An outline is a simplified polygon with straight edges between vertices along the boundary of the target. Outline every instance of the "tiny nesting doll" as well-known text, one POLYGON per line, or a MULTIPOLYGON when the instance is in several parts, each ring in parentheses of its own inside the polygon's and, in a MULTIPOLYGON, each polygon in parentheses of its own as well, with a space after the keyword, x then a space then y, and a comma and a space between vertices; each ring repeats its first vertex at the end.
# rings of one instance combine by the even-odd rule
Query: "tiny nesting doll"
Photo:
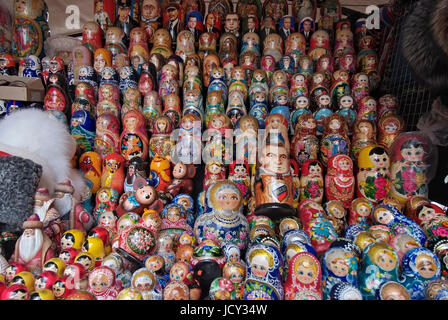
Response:
POLYGON ((88 291, 94 295, 97 300, 115 300, 119 293, 121 289, 121 284, 116 283, 115 272, 111 268, 104 266, 100 266, 95 268, 89 273, 88 282, 89 282, 88 291))
POLYGON ((432 154, 434 149, 431 143, 427 137, 421 134, 413 132, 401 133, 395 140, 390 149, 391 163, 390 172, 391 170, 391 188, 390 195, 395 197, 403 203, 412 196, 417 195, 427 197, 428 193, 428 170, 431 166, 432 154))
POLYGON ((119 194, 123 194, 123 187, 125 176, 124 172, 125 160, 119 153, 110 153, 103 158, 102 168, 101 183, 101 187, 110 187, 116 190, 119 194))
POLYGON ((334 155, 339 154, 344 154, 348 155, 350 150, 350 140, 348 137, 348 128, 344 117, 336 113, 331 115, 325 119, 324 126, 323 136, 320 143, 320 157, 323 165, 326 166, 329 158, 334 155))
POLYGON ((251 246, 246 252, 247 274, 244 284, 244 291, 243 300, 250 300, 264 299, 269 300, 279 300, 283 299, 284 291, 282 283, 281 270, 283 264, 283 260, 280 252, 276 246, 258 243, 251 246))
POLYGON ((300 201, 302 201, 310 199, 321 204, 322 202, 324 191, 324 186, 323 169, 321 164, 318 160, 310 159, 303 163, 301 168, 300 189, 300 201))
POLYGON ((142 111, 147 121, 146 120, 147 125, 147 129, 148 131, 152 131, 152 127, 155 120, 158 116, 162 115, 162 103, 157 91, 153 90, 152 90, 146 94, 143 101, 143 106, 142 111))
POLYGON ((223 276, 231 281, 233 284, 235 292, 235 299, 240 300, 243 298, 244 288, 243 283, 246 277, 246 267, 244 263, 239 261, 228 261, 223 268, 223 276))
POLYGON ((94 151, 98 153, 102 159, 103 158, 110 153, 118 153, 120 150, 120 123, 118 119, 114 114, 109 113, 105 113, 97 117, 96 124, 96 131, 94 143, 94 151))
POLYGON ((339 200, 343 202, 345 207, 349 208, 354 196, 355 186, 355 179, 353 171, 353 162, 349 156, 342 154, 338 154, 331 157, 328 162, 327 171, 325 178, 325 193, 327 201, 330 200, 339 200))
POLYGON ((365 147, 359 152, 358 159, 357 188, 357 197, 364 197, 374 203, 378 203, 388 195, 390 188, 390 173, 389 169, 390 163, 388 154, 385 148, 375 145, 365 147))
POLYGON ((285 284, 285 300, 323 300, 321 286, 322 273, 320 263, 314 255, 308 252, 300 252, 293 257, 289 263, 288 271, 288 277, 285 284))
POLYGON ((378 143, 387 149, 389 149, 399 134, 404 131, 405 127, 405 123, 403 117, 393 113, 389 113, 379 118, 378 123, 378 143))
POLYGON ((219 181, 226 179, 226 168, 225 164, 217 161, 211 161, 205 165, 205 172, 204 181, 203 185, 204 191, 206 190, 212 185, 216 182, 219 181))
POLYGON ((130 110, 124 115, 123 120, 123 130, 120 137, 121 146, 120 147, 120 152, 127 164, 133 157, 138 156, 145 160, 148 158, 148 137, 146 131, 146 120, 143 115, 139 110, 130 110))
POLYGON ((332 288, 338 283, 347 283, 357 288, 358 262, 357 257, 353 255, 350 251, 343 247, 334 247, 325 252, 322 259, 322 290, 324 299, 329 299, 332 288))
POLYGON ((351 137, 352 133, 354 124, 355 123, 357 114, 356 113, 354 103, 354 98, 350 95, 342 95, 338 100, 338 105, 339 111, 338 109, 337 113, 345 117, 348 128, 348 133, 351 137))
POLYGON ((78 148, 78 154, 80 155, 85 152, 94 150, 95 126, 95 119, 90 114, 90 113, 84 110, 79 110, 72 114, 71 119, 71 123, 70 128, 71 134, 75 139, 77 143, 78 148))
POLYGON ((383 242, 376 242, 378 243, 373 243, 367 246, 363 252, 359 273, 359 288, 365 300, 372 300, 376 299, 378 290, 380 289, 381 285, 389 281, 398 281, 398 257, 395 251, 390 246, 383 242))
POLYGON ((372 224, 371 215, 373 212, 374 204, 365 198, 357 198, 352 200, 349 210, 348 225, 359 224, 363 226, 368 227, 372 224))
POLYGON ((237 163, 235 160, 229 167, 228 179, 236 184, 240 190, 243 197, 243 201, 245 205, 247 204, 250 196, 250 172, 249 167, 247 163, 237 163))
POLYGON ((101 186, 101 171, 102 165, 101 160, 101 156, 97 153, 93 151, 88 151, 90 152, 85 152, 80 156, 79 161, 79 167, 84 174, 83 177, 90 181, 92 185, 90 189, 93 194, 97 194, 96 193, 101 186))

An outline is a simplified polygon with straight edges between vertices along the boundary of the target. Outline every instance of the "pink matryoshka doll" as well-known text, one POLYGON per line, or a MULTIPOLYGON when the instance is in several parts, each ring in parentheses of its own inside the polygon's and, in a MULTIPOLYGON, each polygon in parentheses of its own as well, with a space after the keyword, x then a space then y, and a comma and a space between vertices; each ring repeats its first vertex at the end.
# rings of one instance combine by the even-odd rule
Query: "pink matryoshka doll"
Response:
POLYGON ((101 28, 96 22, 92 21, 88 21, 83 25, 82 40, 83 45, 85 46, 93 53, 98 49, 103 47, 102 40, 102 30, 101 28))
POLYGON ((118 153, 110 153, 103 158, 102 168, 101 185, 103 187, 110 187, 116 190, 119 194, 123 194, 124 186, 125 172, 124 174, 125 159, 118 153))
POLYGON ((327 169, 327 173, 325 177, 325 193, 327 201, 332 200, 338 200, 342 201, 347 209, 349 208, 354 196, 355 186, 355 179, 353 171, 353 164, 352 160, 348 155, 340 154, 336 154, 329 158, 327 169))
POLYGON ((120 137, 120 145, 121 143, 120 152, 124 158, 127 164, 134 156, 138 156, 145 160, 148 158, 148 136, 146 130, 146 120, 142 113, 138 110, 133 109, 129 111, 124 115, 123 120, 123 130, 120 137))
POLYGON ((390 160, 386 148, 376 145, 371 145, 360 150, 357 161, 358 167, 357 180, 357 197, 365 197, 374 203, 378 203, 388 195, 390 188, 390 160))
POLYGON ((95 268, 89 273, 88 280, 88 291, 94 295, 97 300, 115 300, 119 293, 121 289, 121 285, 116 281, 115 272, 110 268, 106 266, 100 266, 95 268))
POLYGON ((288 270, 289 270, 287 279, 284 287, 285 293, 285 300, 322 300, 323 298, 321 288, 321 279, 322 275, 321 268, 319 261, 314 255, 308 252, 301 252, 297 254, 290 260, 288 270))
POLYGON ((116 153, 120 152, 120 123, 118 118, 114 114, 108 113, 104 113, 97 118, 96 123, 96 133, 94 143, 94 149, 100 156, 102 158, 111 153, 116 153))
POLYGON ((324 187, 323 168, 321 164, 318 160, 310 159, 303 163, 301 168, 300 187, 300 201, 308 200, 312 200, 318 203, 322 203, 324 191, 324 187))

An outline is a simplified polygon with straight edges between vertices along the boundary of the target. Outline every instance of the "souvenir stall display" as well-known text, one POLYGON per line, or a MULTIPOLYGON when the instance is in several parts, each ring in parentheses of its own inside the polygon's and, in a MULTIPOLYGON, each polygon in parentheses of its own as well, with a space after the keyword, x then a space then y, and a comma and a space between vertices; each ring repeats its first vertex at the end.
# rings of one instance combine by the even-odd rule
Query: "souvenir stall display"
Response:
MULTIPOLYGON (((67 35, 49 37, 48 8, 44 0, 14 0, 13 13, 0 3, 0 75, 41 78, 45 93, 42 104, 16 100, 0 100, 0 176, 5 177, 0 191, 0 263, 0 300, 392 300, 440 300, 448 297, 448 215, 446 206, 432 199, 432 181, 437 178, 439 151, 446 141, 446 128, 438 122, 446 115, 444 95, 434 102, 434 114, 424 116, 416 127, 410 121, 401 96, 385 84, 398 80, 383 68, 390 67, 390 32, 366 28, 366 18, 352 17, 337 0, 257 0, 225 1, 89 0, 93 18, 82 25, 78 39, 67 35), (20 212, 10 211, 20 202, 20 212)), ((445 65, 448 45, 438 44, 439 53, 432 53, 442 69, 445 65)), ((426 82, 443 92, 444 86, 432 78, 426 82)), ((406 50, 405 58, 426 65, 406 50)), ((382 21, 395 9, 385 5, 382 21)), ((429 32, 440 33, 445 29, 435 25, 429 32)))

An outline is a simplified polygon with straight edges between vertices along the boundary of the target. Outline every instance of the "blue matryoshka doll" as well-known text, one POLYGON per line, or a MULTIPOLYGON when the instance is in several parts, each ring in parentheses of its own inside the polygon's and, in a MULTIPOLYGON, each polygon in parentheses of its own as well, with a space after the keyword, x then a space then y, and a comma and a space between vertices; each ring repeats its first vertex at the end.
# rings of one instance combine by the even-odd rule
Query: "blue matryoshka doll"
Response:
POLYGON ((353 253, 341 247, 333 247, 324 253, 322 260, 322 288, 324 299, 329 299, 331 291, 334 285, 340 282, 348 283, 357 288, 357 281, 358 263, 357 259, 353 254, 353 253))
POLYGON ((223 103, 226 104, 227 100, 228 92, 228 88, 226 82, 224 69, 221 67, 215 66, 212 70, 210 74, 210 82, 209 84, 207 93, 209 93, 212 91, 221 91, 223 96, 223 103))
POLYGON ((98 91, 97 74, 93 67, 88 65, 84 65, 79 68, 78 75, 78 83, 86 82, 87 83, 91 84, 95 91, 96 94, 98 91))
POLYGON ((421 247, 417 248, 414 248, 408 251, 404 256, 402 260, 402 270, 400 279, 400 283, 405 286, 411 297, 411 300, 424 300, 426 296, 426 288, 429 282, 440 278, 441 274, 441 264, 436 254, 426 248, 421 247))
POLYGON ((186 212, 187 214, 187 223, 192 227, 194 227, 194 223, 196 219, 196 217, 194 207, 194 200, 189 194, 183 193, 177 195, 173 198, 172 203, 175 203, 181 205, 186 212))
POLYGON ((280 60, 278 63, 278 69, 281 70, 285 71, 288 75, 289 80, 294 74, 295 72, 295 62, 292 56, 288 55, 284 55, 280 60))
POLYGON ((162 223, 159 235, 167 234, 174 239, 178 237, 182 233, 186 231, 191 233, 192 229, 187 222, 187 214, 182 205, 175 203, 170 203, 164 207, 160 214, 161 220, 162 218, 162 223))
POLYGON ((94 142, 96 130, 94 125, 96 124, 95 120, 87 111, 83 110, 78 110, 72 114, 70 126, 71 135, 75 138, 78 146, 79 155, 85 152, 94 150, 94 142))
POLYGON ((348 283, 344 282, 337 282, 332 288, 330 292, 329 299, 330 300, 363 300, 362 294, 358 288, 348 283))
POLYGON ((122 95, 125 91, 130 88, 134 88, 137 89, 138 87, 138 79, 136 71, 130 66, 124 66, 119 69, 119 88, 122 95))
POLYGON ((101 72, 99 82, 99 86, 101 86, 104 84, 111 84, 117 87, 119 87, 119 77, 117 72, 114 67, 109 66, 105 66, 101 72))
POLYGON ((375 207, 372 215, 372 219, 374 224, 378 224, 385 225, 390 228, 394 235, 401 233, 407 233, 419 242, 421 246, 425 246, 427 238, 426 234, 424 232, 418 224, 404 215, 395 207, 390 204, 380 204, 375 207))
POLYGON ((23 102, 15 100, 11 100, 7 102, 5 107, 6 109, 6 116, 8 116, 15 112, 25 108, 23 102))
POLYGON ((272 103, 272 108, 270 112, 270 114, 281 114, 287 119, 291 118, 290 117, 290 113, 289 106, 290 102, 289 100, 289 96, 287 92, 279 91, 274 95, 272 103))
POLYGON ((377 292, 380 288, 382 284, 388 281, 398 281, 399 258, 395 251, 387 244, 383 242, 376 242, 370 244, 364 249, 358 275, 359 288, 365 300, 374 300, 377 296, 377 292))
POLYGON ((260 299, 269 300, 282 300, 284 292, 282 282, 281 269, 283 265, 283 261, 280 252, 276 246, 261 243, 257 243, 250 247, 246 253, 247 274, 244 284, 244 291, 243 300, 256 300, 260 299))

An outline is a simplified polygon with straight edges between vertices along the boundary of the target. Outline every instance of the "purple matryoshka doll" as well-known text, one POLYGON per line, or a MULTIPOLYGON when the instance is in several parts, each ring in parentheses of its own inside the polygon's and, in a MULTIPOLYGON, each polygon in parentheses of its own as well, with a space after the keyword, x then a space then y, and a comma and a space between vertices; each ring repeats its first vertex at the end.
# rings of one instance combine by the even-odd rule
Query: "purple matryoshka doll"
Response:
POLYGON ((301 168, 300 187, 300 201, 308 200, 312 200, 318 203, 322 203, 324 191, 324 186, 323 169, 321 163, 317 160, 309 159, 303 163, 301 168))
POLYGON ((323 136, 320 142, 320 157, 323 165, 327 166, 328 159, 332 156, 338 154, 344 154, 348 155, 350 151, 350 140, 348 137, 348 127, 344 117, 336 113, 334 113, 326 118, 324 124, 323 136))
POLYGON ((215 183, 208 188, 206 197, 211 208, 210 212, 200 215, 196 220, 194 228, 195 236, 200 243, 206 239, 211 239, 216 241, 221 245, 229 243, 237 245, 242 250, 246 248, 248 240, 249 230, 249 226, 246 218, 242 213, 243 198, 240 190, 236 184, 228 180, 223 180, 215 183))
POLYGON ((90 114, 90 113, 84 110, 79 110, 72 114, 71 119, 71 123, 70 128, 71 134, 75 139, 77 143, 79 155, 85 152, 94 150, 95 128, 95 120, 90 114))
POLYGON ((374 203, 378 203, 388 195, 390 188, 390 161, 389 156, 385 148, 377 145, 373 145, 362 148, 359 153, 357 161, 358 165, 357 182, 357 197, 364 197, 374 203))
POLYGON ((145 161, 148 157, 148 136, 146 130, 146 120, 142 113, 138 110, 130 110, 124 115, 123 120, 123 130, 120 137, 121 145, 120 149, 121 149, 120 153, 124 158, 127 164, 131 159, 132 157, 137 156, 141 157, 145 161))
POLYGON ((108 113, 104 113, 97 118, 96 123, 96 133, 94 143, 94 150, 101 155, 101 159, 105 156, 110 153, 115 153, 119 152, 120 148, 120 123, 118 118, 114 114, 108 113))
POLYGON ((293 257, 289 263, 288 271, 288 277, 285 284, 285 300, 323 300, 321 286, 322 272, 320 264, 317 258, 312 254, 308 252, 300 252, 293 257))
POLYGON ((343 202, 345 207, 349 208, 354 196, 355 186, 355 179, 353 171, 353 163, 351 159, 348 155, 340 154, 336 154, 329 158, 328 162, 327 171, 325 178, 325 193, 327 201, 332 200, 339 200, 343 202))

